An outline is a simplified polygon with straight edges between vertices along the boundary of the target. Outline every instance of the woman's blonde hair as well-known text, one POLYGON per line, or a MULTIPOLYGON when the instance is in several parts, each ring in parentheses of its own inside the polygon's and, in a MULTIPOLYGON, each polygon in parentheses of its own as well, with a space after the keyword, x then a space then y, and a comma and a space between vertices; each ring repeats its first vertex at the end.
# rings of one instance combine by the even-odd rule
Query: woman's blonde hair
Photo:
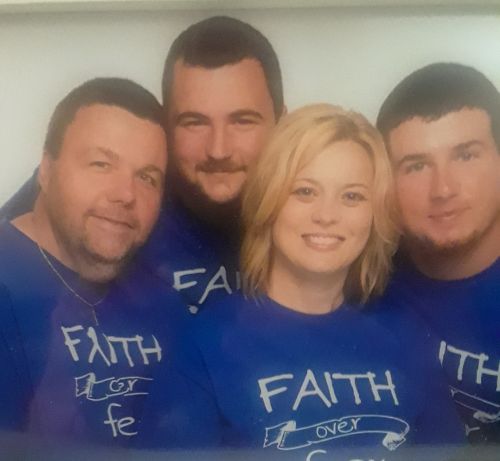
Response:
POLYGON ((272 229, 277 217, 289 196, 293 181, 299 172, 321 152, 335 142, 349 140, 357 143, 363 147, 372 160, 374 171, 372 200, 373 208, 373 223, 367 244, 350 269, 347 277, 344 295, 348 300, 365 303, 372 295, 381 293, 385 287, 391 268, 391 260, 397 244, 397 235, 391 166, 381 135, 362 115, 328 104, 316 104, 301 108, 285 116, 276 127, 258 162, 250 173, 243 197, 242 214, 244 229, 244 236, 241 254, 241 271, 244 291, 251 296, 266 292, 273 256, 272 229))

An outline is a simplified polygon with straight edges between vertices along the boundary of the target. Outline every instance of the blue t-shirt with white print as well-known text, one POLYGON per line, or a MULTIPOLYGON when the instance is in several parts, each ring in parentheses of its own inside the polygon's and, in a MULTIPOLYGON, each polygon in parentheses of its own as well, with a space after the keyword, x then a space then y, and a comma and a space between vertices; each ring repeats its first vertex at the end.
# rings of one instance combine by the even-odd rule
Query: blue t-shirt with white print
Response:
MULTIPOLYGON (((15 415, 10 428, 25 431, 51 441, 89 442, 108 445, 125 444, 137 434, 139 417, 155 371, 169 359, 175 333, 180 335, 188 315, 183 302, 175 291, 166 289, 160 280, 133 262, 119 278, 105 286, 83 281, 73 272, 47 253, 43 254, 36 244, 8 222, 0 224, 0 300, 2 324, 0 330, 13 360, 30 384, 22 386, 22 395, 16 408, 9 409, 15 415), (92 308, 80 300, 79 296, 96 306, 92 308)), ((20 394, 15 382, 0 380, 0 395, 20 394)))
MULTIPOLYGON (((208 308, 195 319, 189 336, 177 350, 171 367, 156 380, 147 403, 139 442, 141 446, 192 449, 232 448, 245 451, 245 456, 260 459, 322 459, 345 461, 352 459, 420 459, 415 447, 437 448, 435 444, 463 442, 463 432, 440 369, 429 361, 424 345, 404 344, 374 315, 366 315, 359 307, 346 304, 328 314, 308 315, 288 309, 265 297, 250 299, 236 293, 208 308)), ((427 452, 422 459, 445 459, 440 450, 434 458, 427 452)))
POLYGON ((239 289, 238 254, 238 237, 225 235, 219 230, 212 228, 198 218, 177 200, 173 198, 165 202, 156 225, 148 241, 139 254, 140 259, 146 264, 159 276, 183 296, 191 314, 195 314, 209 301, 221 299, 239 289))
MULTIPOLYGON (((177 290, 184 299, 190 313, 196 314, 207 301, 216 300, 239 289, 240 285, 238 267, 239 244, 237 235, 229 235, 211 227, 188 210, 175 198, 167 198, 164 202, 156 225, 145 246, 140 249, 137 257, 165 282, 169 286, 177 290)), ((37 169, 33 175, 0 210, 0 219, 11 220, 31 210, 38 194, 37 169)))
POLYGON ((449 383, 451 394, 464 421, 467 435, 471 443, 500 443, 500 258, 489 267, 472 277, 460 280, 445 281, 431 279, 419 272, 407 261, 401 260, 391 286, 394 295, 398 297, 402 303, 411 307, 426 323, 438 339, 434 348, 434 354, 441 364, 449 383))

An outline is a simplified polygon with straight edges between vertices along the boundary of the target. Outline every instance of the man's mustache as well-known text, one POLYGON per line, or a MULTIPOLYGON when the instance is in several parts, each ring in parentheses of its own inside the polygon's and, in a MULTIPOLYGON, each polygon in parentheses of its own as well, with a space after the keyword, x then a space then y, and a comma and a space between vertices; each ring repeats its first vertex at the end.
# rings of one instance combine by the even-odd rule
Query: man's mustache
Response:
POLYGON ((212 159, 208 160, 197 166, 197 170, 207 173, 233 173, 246 170, 246 166, 240 164, 235 162, 230 158, 223 159, 212 159))

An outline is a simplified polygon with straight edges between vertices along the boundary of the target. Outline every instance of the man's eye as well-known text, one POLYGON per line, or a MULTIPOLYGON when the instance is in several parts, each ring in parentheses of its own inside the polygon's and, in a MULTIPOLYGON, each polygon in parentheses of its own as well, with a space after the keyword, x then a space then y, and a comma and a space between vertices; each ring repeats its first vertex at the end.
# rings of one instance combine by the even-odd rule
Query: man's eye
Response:
POLYGON ((235 123, 241 125, 254 125, 258 122, 253 118, 245 117, 240 117, 235 120, 235 123))
POLYGON ((457 153, 456 158, 457 159, 463 161, 469 161, 473 159, 478 157, 478 154, 468 151, 464 151, 457 153))
POLYGON ((109 162, 101 161, 94 161, 90 163, 90 166, 96 168, 94 169, 105 170, 110 169, 111 165, 109 162))
POLYGON ((408 164, 405 166, 404 171, 406 173, 418 172, 423 170, 426 165, 426 163, 422 161, 418 162, 416 162, 408 164))
POLYGON ((200 119, 187 119, 180 122, 179 125, 183 127, 197 127, 206 125, 206 122, 200 119))
POLYGON ((157 187, 158 183, 157 179, 151 175, 147 173, 140 173, 139 178, 144 182, 154 187, 157 187))

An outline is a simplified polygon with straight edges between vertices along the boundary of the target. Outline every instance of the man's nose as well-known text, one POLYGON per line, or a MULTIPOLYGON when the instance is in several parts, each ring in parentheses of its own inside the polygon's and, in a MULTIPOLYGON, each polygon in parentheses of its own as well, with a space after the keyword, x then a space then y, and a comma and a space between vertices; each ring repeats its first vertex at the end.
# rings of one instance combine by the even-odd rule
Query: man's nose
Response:
POLYGON ((110 180, 107 196, 111 202, 118 202, 128 207, 134 205, 136 198, 136 182, 133 174, 129 172, 116 172, 110 180))
POLYGON ((455 177, 450 165, 437 165, 433 171, 431 181, 431 198, 435 200, 447 200, 455 196, 459 190, 459 184, 455 177))
POLYGON ((213 126, 211 131, 209 140, 207 144, 206 155, 216 160, 221 160, 227 158, 231 156, 230 143, 230 135, 225 125, 222 124, 213 126))

